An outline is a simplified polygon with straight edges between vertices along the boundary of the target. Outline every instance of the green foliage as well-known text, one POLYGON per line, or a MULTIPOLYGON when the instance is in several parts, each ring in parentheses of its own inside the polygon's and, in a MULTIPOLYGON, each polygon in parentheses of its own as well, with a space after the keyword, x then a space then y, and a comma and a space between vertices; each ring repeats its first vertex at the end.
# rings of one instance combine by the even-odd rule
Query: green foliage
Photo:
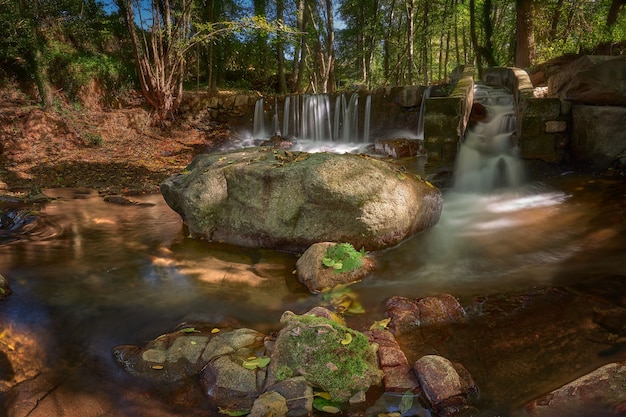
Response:
POLYGON ((102 145, 103 141, 102 137, 99 133, 95 132, 91 132, 89 131, 85 133, 85 140, 92 146, 98 146, 102 145))
POLYGON ((363 262, 363 257, 367 254, 363 247, 359 252, 349 243, 342 243, 329 246, 322 261, 324 266, 331 268, 333 268, 336 273, 351 272, 361 267, 363 262))

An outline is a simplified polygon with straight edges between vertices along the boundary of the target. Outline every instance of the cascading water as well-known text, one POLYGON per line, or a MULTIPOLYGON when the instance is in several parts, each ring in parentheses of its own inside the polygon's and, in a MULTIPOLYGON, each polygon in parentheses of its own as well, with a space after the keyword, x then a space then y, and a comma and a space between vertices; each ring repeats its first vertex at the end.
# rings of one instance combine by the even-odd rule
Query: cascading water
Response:
POLYGON ((416 138, 420 140, 424 140, 424 125, 426 101, 430 96, 431 90, 430 86, 425 89, 423 93, 422 98, 420 105, 420 110, 416 138))
MULTIPOLYGON (((286 137, 295 138, 297 143, 293 149, 310 151, 325 150, 333 150, 339 152, 346 152, 359 150, 370 143, 370 127, 372 99, 369 95, 365 98, 365 104, 363 112, 359 107, 359 94, 354 93, 348 97, 344 94, 339 95, 335 98, 333 107, 329 96, 325 94, 297 95, 285 97, 282 113, 278 112, 276 104, 273 119, 274 132, 286 137)), ((255 106, 253 138, 258 139, 266 138, 268 133, 264 127, 263 99, 259 99, 255 106)))
POLYGON ((261 97, 255 104, 254 118, 253 125, 253 138, 262 138, 267 136, 265 129, 264 101, 261 97))
POLYGON ((516 121, 513 97, 507 90, 481 85, 475 85, 474 102, 484 107, 487 111, 486 119, 477 122, 470 128, 460 146, 456 162, 454 186, 456 190, 464 192, 485 192, 502 187, 514 187, 520 185, 522 178, 522 170, 513 139, 516 129, 516 121))

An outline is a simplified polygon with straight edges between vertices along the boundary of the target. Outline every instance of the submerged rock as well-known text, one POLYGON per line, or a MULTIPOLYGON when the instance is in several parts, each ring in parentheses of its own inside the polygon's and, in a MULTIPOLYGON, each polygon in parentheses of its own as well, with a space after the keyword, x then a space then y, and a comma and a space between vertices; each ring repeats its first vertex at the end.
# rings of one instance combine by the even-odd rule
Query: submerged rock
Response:
POLYGON ((184 327, 176 331, 162 335, 142 347, 133 345, 123 345, 113 348, 113 354, 116 361, 129 374, 156 381, 172 383, 182 381, 190 377, 196 377, 207 365, 211 361, 221 356, 236 353, 245 357, 249 356, 262 348, 265 335, 250 329, 219 329, 215 326, 200 326, 193 327, 184 327))
POLYGON ((417 327, 437 324, 454 323, 463 323, 466 319, 466 312, 455 297, 449 294, 441 294, 439 295, 412 300, 405 297, 397 296, 392 297, 387 300, 387 313, 391 320, 390 326, 396 334, 408 333, 417 327))
POLYGON ((530 416, 535 417, 566 416, 571 417, 595 416, 600 417, 611 417, 624 416, 626 412, 626 360, 606 365, 553 391, 545 396, 533 401, 526 406, 526 410, 530 416))
POLYGON ((352 154, 308 153, 283 151, 266 148, 252 148, 222 154, 198 155, 188 167, 187 172, 169 178, 160 186, 165 201, 182 216, 192 234, 209 240, 251 247, 265 247, 299 252, 318 242, 349 242, 356 248, 372 250, 393 246, 408 237, 437 223, 442 209, 443 200, 440 190, 415 176, 404 172, 394 165, 371 158, 352 154))

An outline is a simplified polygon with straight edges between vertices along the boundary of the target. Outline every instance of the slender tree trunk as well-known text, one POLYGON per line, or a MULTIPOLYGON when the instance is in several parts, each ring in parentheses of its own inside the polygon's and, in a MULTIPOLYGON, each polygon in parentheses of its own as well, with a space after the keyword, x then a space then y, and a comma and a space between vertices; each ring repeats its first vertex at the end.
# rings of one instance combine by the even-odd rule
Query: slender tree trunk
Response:
MULTIPOLYGON (((276 52, 277 50, 277 65, 278 89, 280 94, 284 94, 288 91, 287 86, 285 70, 284 42, 282 34, 278 34, 277 45, 276 52)), ((284 22, 284 0, 276 0, 276 7, 277 19, 284 22)))
POLYGON ((414 50, 415 25, 414 12, 415 5, 414 0, 405 0, 405 4, 407 19, 407 67, 408 65, 407 72, 408 83, 411 84, 414 82, 414 77, 413 73, 415 65, 414 50))
POLYGON ((526 68, 531 65, 534 53, 534 38, 532 12, 532 0, 516 0, 516 37, 515 60, 515 66, 519 68, 526 68))

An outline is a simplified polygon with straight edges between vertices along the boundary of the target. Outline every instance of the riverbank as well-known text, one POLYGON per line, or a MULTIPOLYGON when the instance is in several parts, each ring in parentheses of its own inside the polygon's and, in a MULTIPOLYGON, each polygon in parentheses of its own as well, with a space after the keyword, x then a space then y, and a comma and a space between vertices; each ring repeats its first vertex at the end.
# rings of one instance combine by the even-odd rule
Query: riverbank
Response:
POLYGON ((150 110, 136 97, 136 104, 120 109, 101 110, 57 101, 52 109, 45 111, 34 101, 17 92, 3 91, 0 95, 0 194, 21 195, 31 194, 47 188, 72 187, 84 187, 96 189, 103 194, 124 194, 128 195, 158 192, 159 184, 168 177, 184 169, 196 154, 216 148, 230 139, 228 126, 214 124, 209 126, 182 118, 163 128, 153 127, 150 110))

